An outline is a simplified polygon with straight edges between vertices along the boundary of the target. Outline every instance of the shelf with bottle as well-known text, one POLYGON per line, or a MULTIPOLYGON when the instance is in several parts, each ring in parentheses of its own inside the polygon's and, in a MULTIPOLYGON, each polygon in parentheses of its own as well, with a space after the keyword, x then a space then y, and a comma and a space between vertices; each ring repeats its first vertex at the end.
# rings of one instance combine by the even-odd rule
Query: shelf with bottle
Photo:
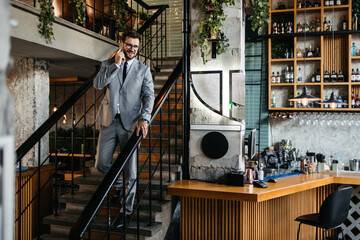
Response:
POLYGON ((321 60, 321 51, 320 47, 321 43, 321 38, 319 37, 310 37, 306 38, 302 37, 298 37, 296 40, 296 60, 301 61, 316 61, 321 60))
MULTIPOLYGON (((316 103, 315 101, 311 101, 305 102, 298 101, 296 102, 295 103, 295 108, 298 109, 305 109, 303 108, 309 109, 307 108, 314 109, 321 109, 321 105, 316 103)), ((306 84, 308 92, 307 93, 307 94, 320 98, 321 90, 321 86, 319 85, 306 84)), ((304 88, 303 85, 300 85, 296 86, 296 95, 295 97, 300 95, 303 91, 304 88)))
POLYGON ((319 11, 321 10, 321 7, 310 7, 312 8, 306 7, 308 8, 296 8, 296 11, 299 12, 306 12, 304 11, 308 12, 319 11))
POLYGON ((315 12, 314 11, 309 13, 307 12, 301 12, 297 14, 296 21, 295 32, 298 33, 311 33, 320 32, 322 31, 321 27, 322 23, 320 16, 321 16, 321 11, 315 12))
POLYGON ((282 109, 287 108, 292 109, 293 107, 293 101, 292 103, 289 101, 287 100, 291 97, 293 97, 293 93, 294 89, 292 86, 275 86, 277 87, 273 87, 271 92, 269 93, 270 101, 269 100, 270 105, 269 108, 272 109, 282 109))
POLYGON ((351 109, 355 109, 360 111, 360 86, 352 86, 351 89, 351 100, 349 104, 349 107, 351 107, 351 109))
POLYGON ((334 8, 334 11, 342 10, 346 10, 350 7, 349 6, 347 3, 346 5, 342 5, 330 6, 325 6, 323 7, 324 11, 332 11, 334 8))
POLYGON ((296 75, 296 84, 303 85, 309 84, 318 85, 321 83, 322 78, 320 68, 321 70, 320 63, 320 62, 314 63, 304 62, 300 62, 297 64, 296 75))
POLYGON ((312 1, 308 0, 305 1, 301 0, 297 0, 296 7, 296 9, 307 9, 320 8, 321 6, 321 1, 317 0, 312 1))
POLYGON ((294 83, 294 67, 292 63, 288 64, 284 64, 283 63, 279 64, 273 64, 271 67, 271 74, 269 83, 274 84, 290 84, 294 83))
POLYGON ((276 41, 272 39, 271 42, 271 47, 269 47, 271 50, 271 60, 272 61, 276 59, 283 59, 279 61, 293 61, 294 55, 294 39, 290 38, 291 39, 285 39, 282 41, 276 41))
MULTIPOLYGON (((328 101, 331 96, 332 93, 333 95, 335 100, 339 101, 340 102, 348 104, 349 103, 348 90, 348 86, 338 86, 334 87, 335 84, 331 85, 328 85, 323 87, 323 101, 328 101)), ((336 105, 335 108, 338 109, 345 109, 349 110, 349 105, 336 105)), ((323 108, 328 109, 333 107, 329 105, 331 104, 323 105, 323 108)))

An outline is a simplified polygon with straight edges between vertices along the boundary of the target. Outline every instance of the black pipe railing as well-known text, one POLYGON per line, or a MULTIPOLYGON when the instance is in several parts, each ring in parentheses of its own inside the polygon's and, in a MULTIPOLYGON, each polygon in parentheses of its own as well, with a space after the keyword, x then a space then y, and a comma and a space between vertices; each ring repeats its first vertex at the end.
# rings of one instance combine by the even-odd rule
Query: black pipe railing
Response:
MULTIPOLYGON (((16 230, 16 239, 21 239, 24 234, 24 229, 22 224, 27 222, 23 216, 37 200, 37 207, 39 212, 40 206, 40 194, 53 180, 54 190, 54 216, 58 215, 60 205, 58 200, 60 191, 64 180, 58 173, 62 170, 64 163, 60 162, 58 148, 59 144, 58 121, 66 116, 73 116, 66 119, 71 122, 71 132, 68 138, 71 143, 70 152, 62 157, 70 157, 71 180, 71 184, 65 183, 64 185, 71 188, 72 194, 77 187, 74 182, 75 145, 75 139, 80 138, 85 147, 87 138, 85 134, 86 127, 93 129, 92 134, 92 147, 93 151, 90 158, 94 159, 96 146, 96 139, 95 122, 89 123, 86 116, 93 114, 93 120, 95 121, 97 104, 101 99, 104 93, 97 95, 94 88, 94 101, 88 109, 86 103, 86 94, 92 86, 93 80, 96 75, 95 73, 84 83, 39 127, 16 151, 16 162, 19 168, 16 197, 17 203, 17 212, 15 224, 16 230), (26 202, 22 195, 27 191, 26 188, 35 176, 42 181, 41 168, 49 162, 54 168, 53 173, 49 179, 44 180, 44 184, 38 181, 37 192, 32 195, 31 199, 26 202), (36 161, 38 166, 32 170, 31 175, 27 174, 23 181, 22 160, 28 152, 37 147, 34 152, 38 153, 36 161), (41 161, 41 153, 44 153, 41 148, 48 140, 44 138, 52 128, 54 131, 54 144, 50 144, 54 147, 54 151, 45 154, 45 158, 41 161), (77 121, 75 118, 75 104, 81 100, 84 97, 84 114, 77 121), (81 120, 83 123, 83 133, 81 137, 76 137, 74 133, 81 120), (55 161, 51 164, 51 158, 55 161), (72 114, 67 114, 69 110, 72 114), (89 127, 85 124, 90 123, 89 127)), ((137 30, 140 34, 145 32, 147 28, 155 27, 150 23, 153 21, 160 21, 163 13, 169 7, 166 5, 152 6, 149 9, 157 10, 151 19, 142 27, 137 30)), ((154 59, 154 57, 151 53, 160 45, 157 42, 150 53, 143 55, 139 48, 140 60, 144 62, 154 59)), ((29 237, 32 238, 36 235, 39 239, 41 234, 41 220, 42 216, 38 213, 36 233, 29 237)), ((151 42, 154 39, 161 39, 161 41, 166 41, 166 37, 161 35, 156 29, 157 33, 151 37, 151 42)), ((81 155, 83 155, 83 176, 85 176, 85 157, 86 153, 81 150, 81 155)), ((142 6, 148 6, 141 1, 133 0, 136 2, 140 2, 142 6)), ((166 22, 161 22, 161 27, 165 28, 166 22)), ((146 37, 143 44, 150 41, 146 37)), ((116 51, 111 57, 115 57, 116 51)), ((164 54, 159 57, 164 57, 164 54)))
MULTIPOLYGON (((70 232, 69 239, 75 240, 76 239, 82 239, 86 233, 91 228, 91 224, 94 218, 101 207, 106 197, 108 196, 111 189, 116 180, 123 170, 125 165, 133 153, 137 152, 138 146, 143 138, 142 134, 137 135, 133 133, 128 142, 110 169, 108 173, 100 184, 73 227, 70 232)), ((170 93, 176 84, 182 72, 182 61, 180 61, 166 83, 164 85, 155 100, 152 116, 149 125, 149 142, 151 143, 151 124, 159 112, 162 113, 161 108, 168 98, 170 93)), ((151 192, 151 185, 152 177, 156 173, 151 171, 151 151, 156 144, 149 144, 149 154, 147 159, 142 167, 144 167, 147 161, 149 162, 149 180, 142 195, 139 194, 139 190, 137 187, 137 202, 135 207, 134 205, 134 212, 138 211, 140 202, 143 198, 146 190, 149 189, 149 207, 152 203, 151 192)), ((139 184, 139 178, 142 168, 138 172, 138 176, 134 184, 139 184)), ((130 226, 128 226, 123 229, 123 239, 130 226)), ((149 220, 149 225, 152 225, 151 208, 150 207, 149 220)), ((120 216, 120 208, 118 213, 111 225, 112 226, 114 224, 116 217, 120 216)), ((171 117, 170 111, 168 111, 168 119, 172 118, 171 117)), ((177 103, 172 110, 177 111, 177 103)), ((168 131, 170 133, 170 124, 167 125, 168 131)), ((139 228, 139 219, 137 219, 137 228, 139 228)), ((168 140, 168 145, 170 145, 170 137, 168 140)), ((180 122, 176 119, 176 125, 180 122)), ((123 207, 125 200, 123 200, 122 205, 123 207)), ((126 195, 122 198, 126 200, 126 195)), ((163 159, 160 159, 160 164, 163 159)), ((130 186, 130 189, 135 186, 130 186)), ((179 96, 180 99, 183 96, 179 96)), ((174 131, 176 132, 176 126, 174 131)), ((164 189, 160 189, 161 192, 164 189)))

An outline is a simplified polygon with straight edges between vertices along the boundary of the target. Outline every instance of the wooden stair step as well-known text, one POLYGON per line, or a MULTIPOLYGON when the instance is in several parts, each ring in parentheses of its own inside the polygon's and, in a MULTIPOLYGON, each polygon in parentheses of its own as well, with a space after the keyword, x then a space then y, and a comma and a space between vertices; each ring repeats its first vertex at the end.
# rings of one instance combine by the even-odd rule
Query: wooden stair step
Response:
MULTIPOLYGON (((58 216, 51 215, 44 218, 43 221, 46 224, 53 224, 71 227, 75 224, 80 214, 71 214, 64 212, 60 212, 58 216)), ((140 222, 139 231, 141 235, 147 236, 151 236, 159 230, 162 223, 160 222, 156 222, 151 226, 148 225, 148 222, 140 222)), ((91 225, 91 229, 97 231, 107 231, 107 217, 100 216, 96 216, 93 221, 91 225)), ((136 221, 131 221, 129 225, 128 234, 136 234, 137 230, 136 221)), ((111 231, 120 233, 123 231, 121 230, 114 229, 111 231)))

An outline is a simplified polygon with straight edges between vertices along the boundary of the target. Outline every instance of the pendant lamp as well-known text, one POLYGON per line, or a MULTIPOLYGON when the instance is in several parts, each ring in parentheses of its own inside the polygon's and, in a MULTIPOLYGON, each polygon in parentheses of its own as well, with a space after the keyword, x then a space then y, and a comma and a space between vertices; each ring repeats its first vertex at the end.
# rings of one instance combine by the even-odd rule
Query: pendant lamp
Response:
POLYGON ((289 99, 289 101, 301 101, 301 102, 303 106, 307 106, 308 104, 308 102, 313 101, 321 101, 321 99, 317 97, 311 96, 313 95, 308 94, 307 88, 305 85, 303 88, 303 92, 299 95, 293 98, 289 99))
POLYGON ((334 92, 332 92, 330 98, 327 100, 319 103, 319 104, 324 105, 329 104, 331 109, 335 109, 337 106, 338 105, 348 105, 347 103, 341 102, 335 99, 334 94, 334 92))

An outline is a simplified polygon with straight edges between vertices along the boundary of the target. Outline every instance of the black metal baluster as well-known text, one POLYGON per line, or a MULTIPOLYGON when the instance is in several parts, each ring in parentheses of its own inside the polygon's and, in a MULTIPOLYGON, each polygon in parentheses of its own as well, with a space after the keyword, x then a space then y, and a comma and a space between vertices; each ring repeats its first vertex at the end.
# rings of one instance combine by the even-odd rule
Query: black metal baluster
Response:
POLYGON ((167 58, 167 12, 166 14, 167 10, 165 9, 164 13, 165 11, 165 55, 167 58))
MULTIPOLYGON (((162 157, 163 153, 162 146, 162 108, 160 108, 160 113, 159 111, 160 117, 160 132, 159 130, 160 137, 159 135, 160 141, 160 157, 159 162, 160 160, 160 190, 163 186, 163 177, 162 179, 163 174, 162 157)), ((163 200, 163 195, 162 191, 161 189, 160 191, 159 201, 162 202, 163 200)))
POLYGON ((81 152, 83 155, 83 175, 85 178, 86 173, 85 169, 86 165, 86 155, 85 151, 86 143, 86 108, 87 110, 86 103, 86 92, 84 95, 84 117, 83 124, 84 122, 83 127, 84 125, 83 134, 83 146, 81 146, 81 152))
MULTIPOLYGON (((72 150, 71 159, 71 177, 72 181, 71 190, 72 188, 71 193, 73 196, 74 192, 74 122, 73 117, 71 124, 72 124, 71 139, 71 152, 72 150)), ((72 112, 74 115, 74 105, 72 105, 72 112)))
POLYGON ((93 117, 94 121, 93 128, 93 155, 93 159, 95 159, 96 149, 96 126, 95 121, 97 112, 96 103, 96 91, 95 87, 93 91, 95 93, 93 94, 94 100, 94 106, 93 117))
POLYGON ((108 219, 107 224, 108 225, 107 236, 108 240, 110 240, 111 234, 111 216, 110 201, 110 193, 108 193, 107 198, 107 215, 108 219))
POLYGON ((41 239, 40 237, 41 231, 40 233, 41 227, 40 228, 41 220, 41 200, 40 196, 41 186, 41 166, 41 138, 38 143, 38 212, 37 210, 38 217, 37 221, 38 235, 37 239, 39 240, 41 239))
MULTIPOLYGON (((136 180, 136 192, 137 206, 136 204, 137 210, 137 239, 140 240, 140 210, 139 206, 140 202, 139 183, 139 176, 138 167, 137 169, 137 176, 138 176, 136 180)), ((139 166, 139 147, 137 147, 137 162, 136 166, 139 166)))
POLYGON ((168 108, 168 144, 168 172, 169 170, 168 182, 172 181, 171 180, 171 162, 171 133, 170 126, 171 128, 171 124, 170 117, 171 119, 170 110, 170 99, 169 95, 167 100, 168 108))
POLYGON ((176 79, 175 84, 175 95, 174 99, 175 101, 175 125, 174 123, 175 127, 174 131, 175 133, 175 163, 178 164, 178 160, 177 162, 178 157, 178 153, 177 136, 177 130, 178 122, 177 113, 178 107, 177 109, 178 104, 177 89, 177 83, 178 79, 176 79))
POLYGON ((58 193, 58 183, 59 185, 58 178, 58 170, 57 153, 57 132, 58 126, 56 121, 55 128, 55 137, 54 141, 55 149, 55 197, 54 195, 55 201, 55 210, 54 215, 57 216, 58 216, 58 208, 59 204, 58 193))
POLYGON ((161 65, 163 65, 163 56, 164 58, 163 51, 163 37, 164 39, 163 32, 163 25, 164 27, 163 22, 163 13, 161 13, 161 65))
POLYGON ((18 222, 18 239, 21 239, 21 229, 22 211, 21 205, 22 201, 22 188, 21 184, 22 174, 21 167, 22 169, 22 159, 21 158, 19 162, 19 166, 18 171, 19 169, 18 185, 19 194, 18 201, 18 211, 19 215, 18 222))
POLYGON ((159 65, 158 62, 159 61, 158 56, 158 51, 159 49, 158 42, 159 44, 158 39, 158 34, 159 36, 158 29, 159 31, 158 26, 158 20, 156 20, 156 63, 157 67, 159 65))
POLYGON ((151 124, 149 127, 149 160, 149 226, 153 225, 152 224, 152 180, 151 159, 152 150, 151 137, 151 124))

